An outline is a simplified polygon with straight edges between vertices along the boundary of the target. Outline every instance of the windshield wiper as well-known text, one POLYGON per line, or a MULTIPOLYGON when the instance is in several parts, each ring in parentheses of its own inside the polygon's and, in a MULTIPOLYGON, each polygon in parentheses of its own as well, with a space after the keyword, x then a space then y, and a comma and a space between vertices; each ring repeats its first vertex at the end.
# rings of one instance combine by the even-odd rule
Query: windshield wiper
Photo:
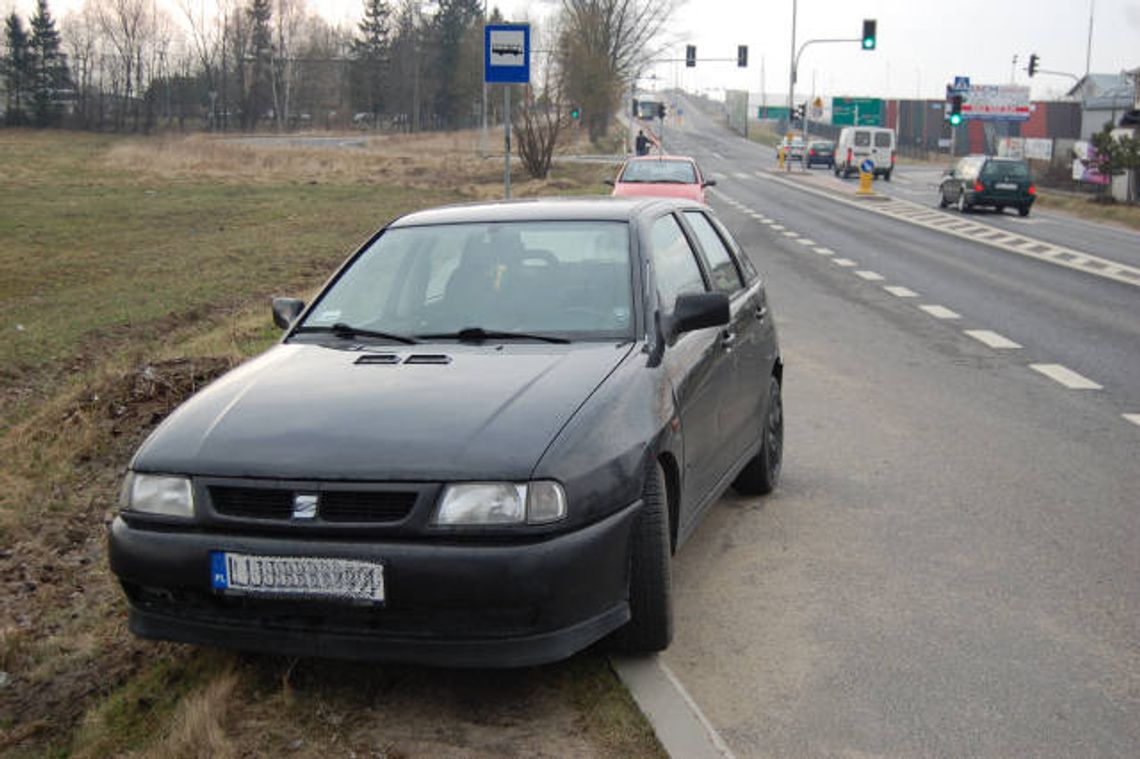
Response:
POLYGON ((557 344, 567 344, 571 341, 564 338, 548 335, 519 332, 488 330, 481 327, 466 327, 455 332, 417 335, 420 339, 456 339, 462 341, 480 342, 487 340, 534 340, 557 344))
POLYGON ((318 332, 328 332, 338 337, 349 339, 360 337, 367 337, 385 339, 409 345, 417 344, 417 340, 411 337, 392 333, 355 327, 343 322, 337 322, 330 326, 303 326, 298 329, 297 333, 318 332))

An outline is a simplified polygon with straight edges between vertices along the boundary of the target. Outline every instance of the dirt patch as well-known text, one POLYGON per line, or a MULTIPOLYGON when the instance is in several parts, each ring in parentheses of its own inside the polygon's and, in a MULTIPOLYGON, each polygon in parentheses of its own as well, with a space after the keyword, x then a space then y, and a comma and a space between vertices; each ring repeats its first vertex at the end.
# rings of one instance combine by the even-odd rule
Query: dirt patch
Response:
POLYGON ((5 442, 5 448, 19 447, 23 452, 5 456, 9 462, 18 461, 15 477, 32 481, 21 490, 38 502, 26 505, 23 523, 9 525, 0 563, 0 667, 5 683, 0 689, 0 750, 28 741, 53 745, 68 735, 95 698, 105 695, 156 654, 155 646, 139 644, 126 631, 120 595, 106 568, 105 534, 116 500, 123 464, 149 431, 187 397, 231 366, 230 358, 180 358, 141 366, 125 374, 113 376, 22 425, 5 442), (66 464, 51 481, 39 481, 38 457, 46 455, 68 456, 66 464))

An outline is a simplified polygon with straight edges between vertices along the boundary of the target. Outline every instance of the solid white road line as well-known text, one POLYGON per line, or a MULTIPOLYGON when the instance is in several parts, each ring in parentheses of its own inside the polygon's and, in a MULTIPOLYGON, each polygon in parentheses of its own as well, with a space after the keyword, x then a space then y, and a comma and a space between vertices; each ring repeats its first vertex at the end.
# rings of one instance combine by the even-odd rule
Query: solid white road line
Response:
POLYGON ((910 298, 917 297, 919 294, 910 289, 902 286, 885 286, 884 289, 891 294, 901 298, 910 298))
POLYGON ((830 260, 835 264, 842 267, 852 267, 857 266, 857 262, 850 259, 844 258, 834 258, 830 260))
POLYGON ((1103 389, 1101 385, 1062 365, 1056 364, 1030 364, 1030 368, 1050 378, 1069 389, 1087 389, 1096 390, 1103 389))
POLYGON ((1135 413, 1133 414, 1127 413, 1122 415, 1126 420, 1131 422, 1136 425, 1140 426, 1140 413, 1135 413))
POLYGON ((987 330, 964 330, 965 334, 994 349, 1021 349, 1023 346, 995 332, 987 330))
POLYGON ((942 319, 957 319, 961 318, 959 314, 947 308, 940 305, 921 305, 919 308, 935 318, 942 319))
POLYGON ((884 279, 883 276, 873 271, 864 270, 860 270, 855 272, 856 275, 867 281, 880 281, 884 279))

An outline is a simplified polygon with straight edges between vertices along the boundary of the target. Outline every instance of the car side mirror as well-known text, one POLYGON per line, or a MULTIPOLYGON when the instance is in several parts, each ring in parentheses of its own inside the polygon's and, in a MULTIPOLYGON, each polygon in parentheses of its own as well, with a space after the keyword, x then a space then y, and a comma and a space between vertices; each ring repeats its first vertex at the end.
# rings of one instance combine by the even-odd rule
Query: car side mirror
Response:
POLYGON ((707 187, 716 186, 717 182, 715 179, 709 179, 702 182, 702 187, 707 187))
POLYGON ((304 309, 305 305, 304 301, 294 298, 277 297, 272 299, 272 309, 274 324, 281 329, 288 329, 304 309))
POLYGON ((675 337, 686 332, 728 324, 730 320, 730 309, 728 296, 720 291, 713 293, 696 293, 679 295, 675 301, 671 322, 671 335, 675 337))
POLYGON ((613 179, 608 178, 603 180, 603 183, 612 187, 616 184, 615 183, 614 179, 613 179))

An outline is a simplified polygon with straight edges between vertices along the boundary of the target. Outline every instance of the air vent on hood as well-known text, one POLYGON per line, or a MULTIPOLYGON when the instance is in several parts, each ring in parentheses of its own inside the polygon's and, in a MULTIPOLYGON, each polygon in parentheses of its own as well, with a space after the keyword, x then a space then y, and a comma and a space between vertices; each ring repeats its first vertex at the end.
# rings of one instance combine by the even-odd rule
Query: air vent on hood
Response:
POLYGON ((354 363, 364 365, 378 364, 387 365, 392 365, 400 363, 400 357, 396 354, 385 353, 383 354, 365 354, 360 356, 354 363))
POLYGON ((404 364, 449 364, 452 360, 450 356, 442 354, 413 354, 405 360, 404 364))

